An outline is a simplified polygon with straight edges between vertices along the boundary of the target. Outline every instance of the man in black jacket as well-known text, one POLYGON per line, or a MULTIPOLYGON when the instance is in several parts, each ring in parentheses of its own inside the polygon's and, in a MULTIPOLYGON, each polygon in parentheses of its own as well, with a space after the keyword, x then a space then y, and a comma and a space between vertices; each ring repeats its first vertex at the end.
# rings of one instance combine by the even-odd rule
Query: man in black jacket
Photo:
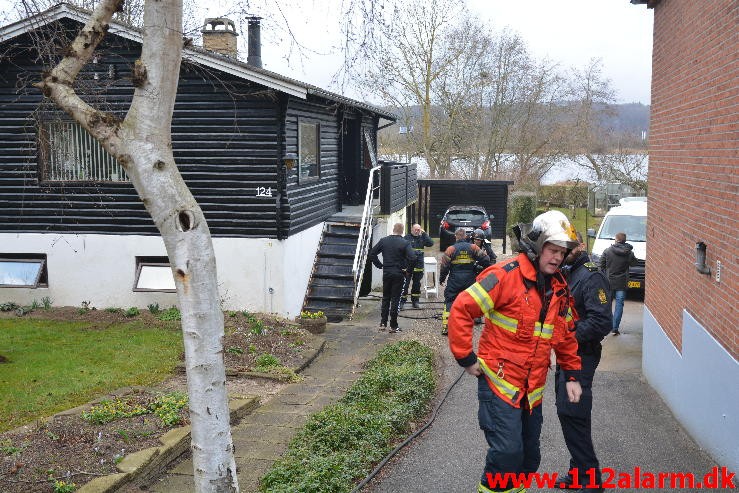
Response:
POLYGON ((400 331, 397 320, 400 298, 408 268, 415 260, 416 255, 409 242, 402 238, 404 227, 402 223, 396 223, 393 227, 393 234, 382 239, 370 250, 370 259, 375 266, 383 270, 383 292, 381 314, 380 330, 386 330, 389 315, 390 321, 390 332, 395 333, 400 331), (381 263, 378 256, 381 252, 383 260, 381 263))
POLYGON ((577 483, 573 485, 573 476, 569 474, 560 477, 560 487, 586 492, 596 492, 603 491, 599 463, 593 446, 591 430, 592 392, 593 377, 601 357, 601 340, 611 331, 612 322, 609 293, 610 289, 607 278, 590 259, 583 243, 581 233, 576 233, 579 244, 567 257, 564 271, 572 295, 575 301, 575 309, 579 317, 575 323, 576 337, 578 341, 578 353, 582 361, 582 369, 580 379, 582 394, 579 403, 569 403, 565 386, 564 372, 557 366, 555 376, 556 407, 566 444, 571 456, 569 470, 577 469, 577 483), (597 486, 597 488, 584 489, 590 486, 597 486))
POLYGON ((626 233, 620 232, 615 235, 615 243, 606 249, 603 253, 600 260, 600 269, 606 272, 609 282, 615 304, 613 319, 612 331, 614 335, 619 335, 620 322, 622 317, 624 304, 629 277, 629 267, 636 264, 637 260, 633 253, 633 246, 626 242, 626 233))
POLYGON ((409 285, 411 285, 411 298, 413 308, 420 308, 420 286, 424 273, 424 248, 433 246, 434 242, 421 227, 420 224, 413 224, 410 233, 403 238, 408 241, 415 252, 415 263, 411 266, 412 271, 409 270, 404 286, 400 305, 401 309, 407 300, 407 296, 409 285))

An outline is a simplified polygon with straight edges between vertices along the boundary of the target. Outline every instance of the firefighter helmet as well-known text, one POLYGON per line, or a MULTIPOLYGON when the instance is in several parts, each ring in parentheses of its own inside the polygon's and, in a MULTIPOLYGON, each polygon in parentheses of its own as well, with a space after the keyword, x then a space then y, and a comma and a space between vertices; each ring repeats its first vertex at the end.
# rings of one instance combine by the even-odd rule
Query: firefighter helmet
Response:
POLYGON ((535 257, 539 256, 542 250, 543 245, 548 242, 565 248, 570 251, 575 248, 580 244, 577 240, 576 233, 566 216, 562 212, 554 211, 548 211, 536 217, 531 225, 521 225, 521 232, 520 243, 525 247, 529 254, 533 253, 535 257))
POLYGON ((484 231, 482 229, 478 228, 479 229, 475 229, 474 234, 473 232, 472 239, 475 240, 482 240, 483 242, 486 240, 486 236, 484 231))

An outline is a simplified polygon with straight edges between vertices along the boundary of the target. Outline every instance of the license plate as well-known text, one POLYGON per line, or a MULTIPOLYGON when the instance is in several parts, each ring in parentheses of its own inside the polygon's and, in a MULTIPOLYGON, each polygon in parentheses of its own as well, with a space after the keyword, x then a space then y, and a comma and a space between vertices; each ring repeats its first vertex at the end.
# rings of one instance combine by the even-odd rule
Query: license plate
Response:
POLYGON ((629 281, 627 285, 628 288, 640 288, 641 286, 641 282, 637 281, 629 281))

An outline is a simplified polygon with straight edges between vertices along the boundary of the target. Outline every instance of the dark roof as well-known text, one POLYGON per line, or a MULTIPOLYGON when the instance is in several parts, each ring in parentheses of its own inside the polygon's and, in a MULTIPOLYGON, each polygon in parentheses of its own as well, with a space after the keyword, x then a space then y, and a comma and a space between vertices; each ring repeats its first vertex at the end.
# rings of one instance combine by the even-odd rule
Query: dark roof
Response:
MULTIPOLYGON (((398 117, 393 113, 376 106, 349 98, 262 68, 258 68, 228 56, 198 47, 191 46, 183 49, 183 60, 204 65, 294 96, 307 99, 308 94, 374 113, 382 118, 392 121, 397 121, 398 117)), ((86 22, 91 12, 67 3, 59 3, 46 11, 5 26, 0 28, 0 43, 63 18, 68 18, 82 23, 86 22)), ((113 21, 108 32, 141 43, 143 38, 141 30, 133 26, 113 21)))

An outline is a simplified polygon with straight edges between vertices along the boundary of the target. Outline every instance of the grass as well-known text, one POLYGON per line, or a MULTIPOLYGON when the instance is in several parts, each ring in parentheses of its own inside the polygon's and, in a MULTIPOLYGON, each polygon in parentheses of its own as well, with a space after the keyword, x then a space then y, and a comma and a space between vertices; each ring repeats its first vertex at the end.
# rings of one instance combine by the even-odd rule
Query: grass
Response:
POLYGON ((0 324, 0 351, 10 362, 0 365, 0 431, 4 431, 89 401, 102 393, 126 386, 155 384, 171 374, 182 351, 182 336, 179 330, 160 328, 148 328, 137 322, 113 325, 107 328, 90 330, 88 323, 13 319, 1 319, 0 324))
POLYGON ((423 416, 434 393, 435 385, 432 350, 416 341, 402 341, 383 348, 368 365, 367 370, 352 386, 340 401, 311 416, 304 427, 291 442, 287 451, 261 480, 260 491, 274 493, 338 493, 351 491, 357 481, 370 472, 372 467, 390 451, 393 444, 408 433, 410 422, 423 416))

